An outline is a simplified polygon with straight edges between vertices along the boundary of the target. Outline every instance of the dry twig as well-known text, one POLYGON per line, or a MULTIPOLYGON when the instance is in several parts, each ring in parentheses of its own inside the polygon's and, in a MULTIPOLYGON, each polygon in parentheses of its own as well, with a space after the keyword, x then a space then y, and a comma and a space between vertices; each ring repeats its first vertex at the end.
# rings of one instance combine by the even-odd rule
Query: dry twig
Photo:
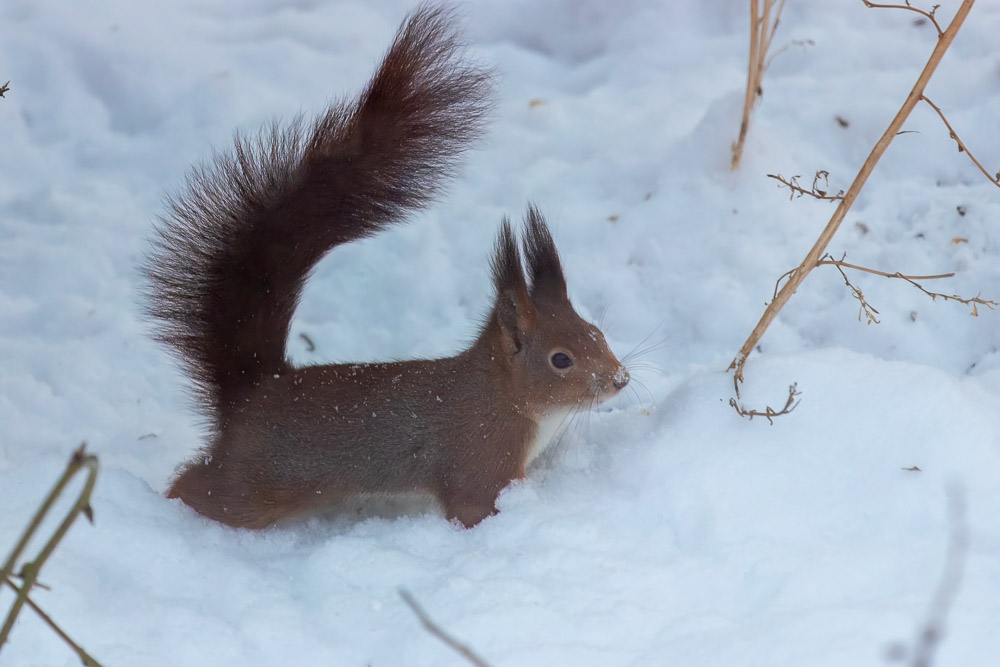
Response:
POLYGON ((788 180, 779 174, 767 174, 767 177, 777 180, 781 185, 790 189, 790 200, 805 195, 821 200, 838 201, 844 199, 844 190, 841 189, 836 195, 828 195, 829 184, 828 182, 829 172, 825 170, 820 170, 815 173, 814 180, 809 191, 800 186, 798 180, 801 176, 797 175, 788 180), (820 186, 821 179, 823 183, 822 188, 820 186))
POLYGON ((9 84, 9 80, 2 85, 0 85, 0 98, 4 97, 6 92, 10 91, 9 84))
POLYGON ((929 280, 942 279, 954 277, 955 273, 950 273, 927 275, 903 275, 898 272, 890 273, 853 264, 840 260, 835 260, 828 253, 817 262, 817 266, 822 265, 830 265, 852 269, 888 278, 899 278, 909 280, 929 280))
MULTIPOLYGON (((939 107, 925 96, 921 95, 920 99, 932 107, 941 119, 949 131, 950 137, 956 142, 959 152, 964 152, 989 181, 1000 188, 1000 171, 994 175, 990 175, 988 171, 983 166, 971 153, 966 146, 957 135, 939 107)), ((964 215, 961 211, 959 212, 964 215)))
POLYGON ((421 622, 424 628, 465 658, 469 663, 478 667, 490 667, 486 661, 476 655, 469 647, 455 639, 434 623, 410 593, 402 588, 399 593, 402 598, 421 622))
POLYGON ((833 264, 841 274, 846 285, 852 291, 852 296, 860 302, 858 319, 860 323, 862 316, 867 318, 867 324, 879 324, 880 322, 877 318, 879 311, 869 304, 865 298, 863 292, 851 283, 843 269, 840 265, 834 262, 833 264))
MULTIPOLYGON (((921 280, 934 280, 954 277, 955 273, 950 273, 927 275, 905 275, 900 272, 891 273, 854 264, 844 261, 846 254, 839 260, 834 259, 831 255, 825 254, 814 266, 828 265, 836 267, 855 298, 860 301, 859 322, 864 316, 869 324, 876 324, 880 323, 876 316, 880 312, 868 303, 861 290, 851 283, 843 269, 851 269, 891 279, 900 279, 908 282, 935 300, 939 298, 948 301, 955 301, 972 307, 971 316, 978 316, 977 305, 983 305, 990 309, 1000 306, 998 302, 984 299, 979 295, 971 298, 967 298, 928 291, 916 281, 921 280)), ((791 270, 780 276, 776 283, 773 298, 777 297, 782 281, 791 276, 798 268, 791 270)))
POLYGON ((760 411, 751 409, 747 409, 740 404, 736 398, 731 398, 729 403, 740 416, 745 417, 752 421, 753 417, 764 417, 773 426, 773 418, 791 413, 800 402, 795 400, 801 393, 797 389, 797 383, 793 383, 789 388, 789 394, 785 406, 780 410, 775 410, 769 406, 766 406, 764 411, 760 411))
MULTIPOLYGON (((49 615, 42 610, 31 598, 24 594, 26 603, 55 633, 77 653, 85 667, 101 667, 100 663, 86 652, 83 648, 74 642, 49 615)), ((12 588, 17 595, 22 595, 22 589, 12 582, 10 578, 6 578, 7 585, 12 588)), ((37 582, 34 587, 41 587, 37 582)))
POLYGON ((977 305, 983 305, 992 310, 1000 304, 992 300, 985 300, 979 295, 972 298, 964 298, 957 295, 947 295, 940 293, 930 292, 909 277, 897 273, 889 277, 894 277, 904 280, 935 300, 939 298, 946 301, 954 301, 971 306, 970 316, 978 317, 978 310, 977 305))
MULTIPOLYGON (((96 481, 98 470, 98 457, 85 453, 85 445, 81 445, 73 454, 65 471, 25 529, 7 560, 0 570, 0 585, 6 583, 17 590, 17 596, 0 631, 0 650, 6 642, 16 619, 25 604, 37 609, 28 597, 42 567, 81 512, 93 524, 93 513, 90 500, 96 481), (34 560, 23 563, 18 575, 23 581, 19 588, 10 580, 18 560, 45 517, 70 480, 79 472, 86 469, 87 475, 83 489, 67 515, 34 560)), ((73 642, 69 641, 70 646, 86 665, 98 665, 96 661, 73 642)), ((65 639, 69 639, 61 629, 56 632, 65 639)), ((52 626, 56 625, 47 617, 43 617, 52 626)))
POLYGON ((907 660, 909 667, 929 667, 933 664, 935 651, 945 635, 946 619, 960 589, 964 573, 969 539, 965 516, 964 496, 955 489, 951 489, 948 494, 950 535, 946 557, 940 578, 924 623, 910 647, 896 645, 889 657, 896 660, 907 660))
POLYGON ((747 83, 744 105, 738 138, 732 147, 731 169, 735 170, 739 167, 753 109, 757 98, 762 94, 761 81, 770 61, 767 57, 775 33, 780 22, 780 16, 786 0, 780 0, 772 23, 771 16, 776 0, 763 0, 763 12, 761 9, 759 0, 750 0, 750 40, 747 83))
POLYGON ((765 63, 764 68, 765 73, 769 69, 771 62, 780 55, 786 51, 792 46, 809 47, 816 45, 813 39, 801 39, 799 40, 793 40, 785 44, 768 57, 765 63))
POLYGON ((861 0, 869 8, 879 8, 900 9, 912 11, 922 15, 931 21, 937 30, 939 39, 943 36, 943 32, 935 17, 936 11, 941 5, 934 5, 930 12, 916 8, 910 5, 909 0, 905 0, 906 5, 894 5, 869 2, 869 0, 861 0))
POLYGON ((859 194, 875 166, 899 131, 914 107, 919 101, 927 84, 974 4, 975 0, 963 0, 949 26, 942 34, 907 98, 867 158, 819 237, 798 268, 791 272, 788 280, 768 306, 729 367, 734 373, 734 385, 739 396, 738 388, 743 379, 743 371, 746 360, 778 313, 796 291, 809 273, 817 265, 826 248, 859 194))

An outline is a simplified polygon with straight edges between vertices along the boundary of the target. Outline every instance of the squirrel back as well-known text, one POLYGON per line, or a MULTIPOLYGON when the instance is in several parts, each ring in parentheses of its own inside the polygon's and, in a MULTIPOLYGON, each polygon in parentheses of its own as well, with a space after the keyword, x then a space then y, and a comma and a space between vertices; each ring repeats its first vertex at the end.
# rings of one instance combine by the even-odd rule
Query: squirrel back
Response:
POLYGON ((473 346, 451 358, 419 361, 293 367, 284 356, 289 327, 303 285, 314 265, 333 247, 373 234, 432 201, 466 149, 481 132, 491 96, 490 73, 465 61, 449 11, 424 5, 408 17, 358 101, 335 104, 310 125, 271 126, 255 137, 237 136, 234 150, 191 175, 187 194, 173 199, 146 261, 148 312, 159 325, 156 336, 173 350, 190 377, 212 430, 204 451, 182 466, 168 492, 208 517, 230 525, 255 528, 366 492, 429 492, 439 500, 448 517, 470 527, 496 511, 497 494, 526 468, 571 414, 617 394, 629 381, 628 373, 609 349, 601 332, 581 318, 571 306, 556 246, 541 214, 532 205, 527 211, 520 246, 509 222, 504 218, 491 262, 495 301, 473 346))

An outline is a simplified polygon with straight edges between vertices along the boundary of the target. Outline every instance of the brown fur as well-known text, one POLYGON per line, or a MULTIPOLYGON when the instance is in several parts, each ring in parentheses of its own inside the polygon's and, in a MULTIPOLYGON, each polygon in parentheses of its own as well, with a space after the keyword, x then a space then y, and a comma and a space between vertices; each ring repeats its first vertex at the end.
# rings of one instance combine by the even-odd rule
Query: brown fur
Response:
POLYGON ((558 253, 540 213, 530 206, 525 223, 524 248, 529 284, 514 233, 504 219, 492 263, 496 302, 474 345, 455 357, 430 361, 292 367, 284 357, 289 325, 305 280, 315 263, 333 247, 374 233, 431 201, 463 152, 480 132, 490 95, 489 74, 463 61, 449 13, 424 5, 406 20, 375 76, 356 102, 334 105, 307 130, 300 121, 283 130, 273 126, 252 140, 237 136, 235 151, 191 176, 188 193, 174 200, 147 261, 149 313, 160 322, 158 338, 172 347, 193 380, 212 431, 206 451, 182 467, 169 492, 204 515, 230 525, 257 528, 365 492, 430 492, 440 500, 447 516, 471 527, 495 511, 496 496, 511 480, 523 477, 541 418, 615 395, 629 379, 599 331, 578 317, 568 299, 558 253), (551 363, 555 353, 569 355, 574 364, 559 370, 551 363))

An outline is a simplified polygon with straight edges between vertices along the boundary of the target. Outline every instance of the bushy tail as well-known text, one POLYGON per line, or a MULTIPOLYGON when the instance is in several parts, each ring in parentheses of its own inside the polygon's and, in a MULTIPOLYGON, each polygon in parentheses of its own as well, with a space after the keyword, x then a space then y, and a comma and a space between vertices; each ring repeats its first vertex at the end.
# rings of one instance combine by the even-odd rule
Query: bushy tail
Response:
POLYGON ((407 18, 374 76, 357 101, 335 104, 310 125, 298 120, 286 127, 272 126, 251 137, 237 135, 234 149, 189 175, 187 192, 170 200, 169 212, 158 224, 154 246, 145 261, 147 310, 158 324, 156 337, 170 346, 196 384, 208 415, 219 425, 237 400, 263 377, 287 370, 285 351, 289 325, 304 282, 315 263, 334 246, 371 235, 430 202, 453 171, 459 158, 481 132, 491 95, 491 73, 464 60, 451 11, 424 5, 407 18))

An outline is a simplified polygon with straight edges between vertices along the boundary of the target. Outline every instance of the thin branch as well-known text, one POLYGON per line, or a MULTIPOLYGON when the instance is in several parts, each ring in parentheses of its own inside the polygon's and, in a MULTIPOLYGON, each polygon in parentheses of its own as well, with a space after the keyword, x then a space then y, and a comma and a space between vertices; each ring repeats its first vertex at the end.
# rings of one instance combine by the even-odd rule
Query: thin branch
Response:
POLYGON ((9 85, 10 81, 9 80, 2 85, 0 85, 0 98, 6 97, 5 96, 5 94, 10 91, 9 85))
POLYGON ((925 96, 921 95, 920 99, 932 107, 941 119, 949 131, 950 137, 957 143, 959 152, 964 152, 989 181, 1000 188, 1000 171, 994 175, 990 175, 988 171, 983 166, 971 153, 958 136, 944 115, 940 108, 925 96))
POLYGON ((774 318, 800 286, 808 274, 816 265, 880 159, 921 97, 926 86, 974 4, 975 0, 963 0, 949 26, 942 34, 907 98, 868 156, 851 185, 838 205, 827 225, 798 268, 790 274, 789 279, 771 302, 731 363, 728 369, 734 371, 734 383, 738 385, 743 379, 743 370, 747 359, 774 318))
POLYGON ((861 302, 860 322, 862 314, 867 318, 869 324, 878 324, 879 320, 874 316, 880 313, 866 301, 861 290, 850 282, 842 268, 858 270, 891 279, 901 279, 916 287, 934 300, 938 297, 972 306, 971 315, 978 316, 977 304, 992 309, 1000 304, 994 301, 982 299, 979 295, 969 299, 953 295, 930 292, 923 287, 915 280, 927 280, 953 277, 954 273, 920 276, 903 275, 901 272, 889 273, 848 263, 842 260, 835 260, 827 253, 816 265, 834 265, 841 274, 846 284, 852 290, 852 295, 861 302))
POLYGON ((898 272, 890 273, 853 264, 840 260, 835 260, 828 254, 822 259, 817 262, 817 266, 822 265, 830 265, 853 269, 888 278, 900 278, 908 280, 927 280, 942 279, 954 277, 955 273, 951 273, 928 275, 903 275, 898 272))
POLYGON ((963 580, 969 540, 965 516, 964 496, 954 488, 948 492, 949 522, 949 539, 947 552, 939 581, 931 602, 924 622, 910 646, 901 645, 893 646, 888 659, 898 661, 905 660, 910 667, 931 667, 934 661, 934 655, 945 634, 947 617, 960 589, 963 580))
MULTIPOLYGON (((51 586, 38 581, 34 581, 33 588, 35 588, 50 591, 52 590, 51 586)), ((23 576, 19 573, 15 573, 10 576, 11 579, 19 579, 23 576)))
POLYGON ((781 174, 767 174, 767 177, 777 180, 781 185, 790 189, 790 200, 805 195, 811 196, 816 199, 832 201, 839 201, 844 199, 844 190, 840 190, 837 195, 828 195, 828 180, 829 172, 825 170, 820 170, 815 173, 814 180, 810 190, 807 190, 798 184, 799 175, 794 176, 787 180, 781 174), (823 188, 819 187, 821 179, 823 182, 823 188))
POLYGON ((946 301, 955 301, 966 305, 970 305, 972 309, 970 313, 971 316, 978 317, 978 310, 977 305, 983 305, 991 310, 1000 305, 997 301, 983 299, 978 295, 972 298, 964 298, 957 295, 947 295, 940 293, 930 292, 910 278, 901 274, 897 274, 892 276, 906 281, 911 284, 934 300, 941 298, 946 301))
POLYGON ((13 573, 16 562, 58 497, 75 474, 86 468, 88 475, 81 492, 70 511, 34 560, 23 564, 19 575, 23 583, 17 596, 0 631, 0 650, 6 642, 16 619, 24 605, 42 567, 71 526, 79 514, 83 513, 93 523, 93 514, 90 504, 90 498, 95 485, 98 471, 98 462, 96 456, 86 454, 84 443, 73 454, 65 471, 39 509, 21 536, 14 549, 0 571, 0 582, 6 581, 13 573))
POLYGON ((835 263, 834 265, 840 273, 846 285, 852 291, 852 296, 858 300, 860 304, 858 319, 860 323, 863 314, 867 319, 867 324, 879 324, 880 322, 876 316, 879 315, 879 311, 869 304, 866 300, 861 290, 852 284, 841 266, 835 263))
POLYGON ((789 277, 796 271, 798 267, 796 267, 786 272, 780 276, 776 282, 773 295, 772 300, 776 298, 779 291, 780 284, 784 279, 789 277))
POLYGON ((943 36, 943 32, 934 15, 940 5, 934 5, 930 12, 925 11, 914 7, 909 4, 909 0, 906 0, 906 5, 895 5, 875 3, 865 0, 861 1, 869 8, 879 8, 900 9, 912 11, 922 15, 930 20, 937 30, 939 39, 943 36))
POLYGON ((814 46, 815 44, 814 40, 810 39, 803 39, 799 40, 793 40, 785 44, 768 57, 765 63, 764 68, 765 72, 768 70, 772 61, 785 52, 792 46, 800 46, 804 47, 809 46, 814 46))
POLYGON ((731 169, 735 170, 739 167, 746 137, 748 132, 753 109, 758 98, 762 94, 761 81, 771 61, 767 56, 780 21, 780 16, 786 0, 780 0, 772 23, 771 16, 776 0, 763 0, 763 8, 762 12, 759 0, 750 0, 750 38, 746 89, 743 110, 738 138, 732 145, 731 169))
POLYGON ((958 491, 952 490, 949 494, 950 537, 945 565, 939 583, 932 600, 926 623, 917 640, 917 648, 912 663, 913 667, 931 667, 934 652, 943 635, 946 618, 961 585, 964 573, 965 557, 968 545, 968 537, 965 517, 964 498, 958 491))
MULTIPOLYGON (((61 639, 70 646, 73 651, 77 653, 85 667, 101 667, 100 663, 86 652, 82 647, 77 644, 55 623, 53 619, 38 606, 31 598, 24 594, 26 603, 61 639)), ((23 591, 7 577, 6 582, 13 590, 16 594, 21 595, 23 591)), ((34 586, 38 587, 37 582, 34 586)))
POLYGON ((490 667, 486 661, 479 657, 467 646, 452 637, 433 622, 411 594, 406 589, 402 589, 398 592, 402 598, 421 622, 425 629, 438 638, 466 659, 469 663, 478 667, 490 667))
POLYGON ((789 394, 785 406, 780 410, 775 410, 769 406, 766 406, 764 411, 760 411, 752 409, 747 409, 740 404, 736 398, 730 398, 729 405, 742 417, 746 417, 752 421, 753 417, 764 417, 773 426, 773 418, 791 413, 800 402, 795 400, 801 393, 797 389, 797 383, 793 383, 789 388, 789 394))
MULTIPOLYGON (((887 278, 897 278, 909 280, 929 280, 944 279, 954 277, 954 272, 949 273, 928 275, 903 275, 899 272, 891 273, 846 262, 845 259, 837 260, 827 253, 821 259, 817 261, 815 266, 828 265, 856 270, 887 278)), ((782 274, 776 282, 772 299, 777 297, 782 281, 790 276, 799 268, 797 267, 782 274)), ((844 276, 846 284, 854 290, 854 286, 844 276)), ((878 311, 873 308, 872 309, 877 315, 878 311)))
POLYGON ((759 36, 760 24, 758 19, 759 13, 759 7, 758 0, 750 0, 750 32, 747 83, 745 91, 745 97, 738 139, 733 145, 731 167, 734 171, 738 167, 742 156, 745 139, 748 132, 751 116, 759 87, 759 63, 762 58, 757 54, 760 45, 759 36))
MULTIPOLYGON (((764 57, 770 50, 774 36, 780 23, 780 17, 786 0, 782 0, 774 14, 774 19, 769 31, 761 31, 761 37, 763 40, 763 48, 758 52, 764 57)), ((774 5, 774 0, 765 0, 765 14, 761 22, 764 27, 768 22, 768 15, 770 8, 774 5)), ((768 61, 766 61, 762 73, 766 70, 768 61)))

